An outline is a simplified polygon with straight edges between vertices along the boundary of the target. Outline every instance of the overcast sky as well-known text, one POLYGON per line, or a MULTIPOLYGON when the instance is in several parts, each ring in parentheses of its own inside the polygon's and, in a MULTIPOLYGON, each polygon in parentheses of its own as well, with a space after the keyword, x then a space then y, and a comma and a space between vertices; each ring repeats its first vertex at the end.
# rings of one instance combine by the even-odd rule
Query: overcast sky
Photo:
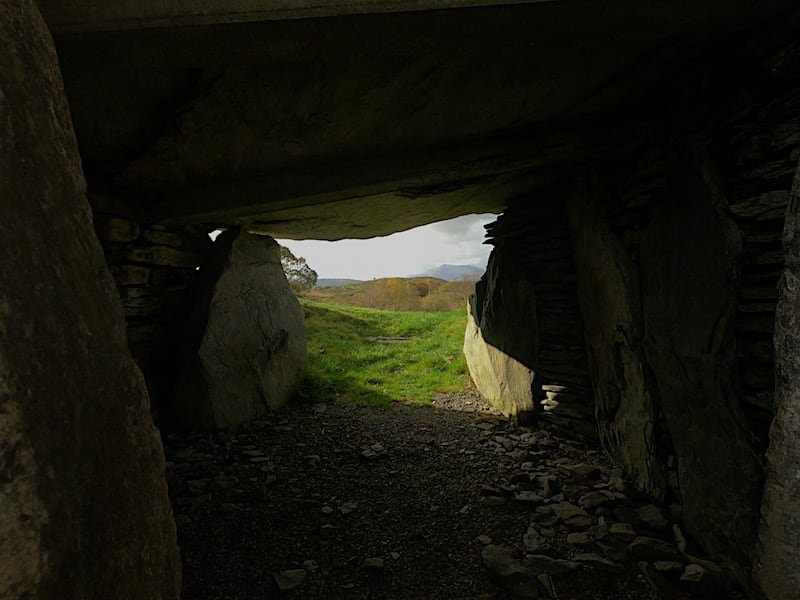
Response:
POLYGON ((464 216, 383 237, 366 240, 314 241, 278 240, 279 243, 289 248, 295 256, 304 257, 311 268, 315 270, 320 278, 346 278, 364 280, 383 277, 415 275, 442 264, 471 265, 485 267, 491 248, 483 244, 485 231, 483 226, 497 218, 492 214, 481 214, 464 216))

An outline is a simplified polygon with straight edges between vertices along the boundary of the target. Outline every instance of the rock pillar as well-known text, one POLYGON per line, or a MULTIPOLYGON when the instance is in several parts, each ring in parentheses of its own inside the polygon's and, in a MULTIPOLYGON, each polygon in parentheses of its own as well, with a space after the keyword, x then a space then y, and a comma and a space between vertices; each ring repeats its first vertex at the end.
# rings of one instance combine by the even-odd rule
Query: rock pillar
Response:
POLYGON ((178 378, 173 416, 175 424, 182 427, 225 428, 255 419, 283 405, 289 398, 307 366, 304 314, 283 273, 278 243, 268 237, 257 236, 232 228, 217 238, 212 258, 201 270, 199 285, 195 293, 196 303, 183 336, 182 365, 178 378))
POLYGON ((523 272, 513 262, 513 258, 497 247, 492 253, 485 274, 476 286, 476 293, 470 297, 468 308, 468 319, 463 350, 472 379, 482 396, 506 415, 518 417, 524 421, 533 417, 535 409, 533 390, 535 375, 533 370, 538 354, 538 333, 535 296, 532 285, 523 272))
POLYGON ((726 212, 727 202, 717 186, 707 162, 699 154, 681 162, 654 208, 640 248, 645 322, 645 351, 657 383, 662 410, 675 447, 685 527, 714 557, 731 562, 743 581, 753 554, 762 476, 760 460, 742 411, 734 381, 736 359, 735 328, 740 233, 726 212))
POLYGON ((657 456, 655 429, 657 407, 654 395, 654 385, 647 366, 642 345, 643 327, 640 284, 636 268, 624 247, 601 215, 594 186, 587 182, 575 188, 568 202, 568 213, 573 240, 579 299, 584 325, 595 399, 595 411, 600 439, 606 452, 624 467, 638 488, 658 497, 663 496, 667 484, 664 469, 657 456))
POLYGON ((0 597, 50 599, 177 599, 180 591, 180 569, 175 530, 166 491, 163 451, 150 415, 144 381, 127 348, 121 304, 93 229, 81 166, 52 41, 33 0, 0 0, 0 181, 0 241, 0 418, 0 597))
POLYGON ((774 339, 776 374, 774 416, 770 432, 770 444, 767 453, 766 481, 761 512, 758 551, 754 572, 754 580, 768 600, 788 600, 800 597, 800 486, 800 367, 800 168, 795 177, 790 203, 787 211, 784 232, 785 266, 779 289, 774 339))

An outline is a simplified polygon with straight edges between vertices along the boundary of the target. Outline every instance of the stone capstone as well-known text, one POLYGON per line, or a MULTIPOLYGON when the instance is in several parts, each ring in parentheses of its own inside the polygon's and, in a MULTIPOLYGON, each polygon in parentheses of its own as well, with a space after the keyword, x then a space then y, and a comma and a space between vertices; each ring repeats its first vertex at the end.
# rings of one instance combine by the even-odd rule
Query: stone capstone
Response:
POLYGON ((146 387, 126 345, 122 307, 93 228, 79 156, 53 42, 33 0, 0 1, 0 123, 0 179, 2 183, 0 233, 4 248, 0 255, 0 489, 0 597, 87 600, 99 598, 177 600, 181 589, 180 562, 175 527, 167 494, 163 449, 151 418, 146 387))
POLYGON ((182 365, 175 388, 175 404, 172 417, 177 425, 209 428, 226 428, 254 419, 283 405, 289 398, 307 366, 304 317, 303 312, 283 273, 278 244, 273 240, 232 229, 218 236, 210 263, 201 269, 201 277, 195 297, 197 301, 188 321, 182 352, 182 365))
POLYGON ((471 377, 482 396, 504 414, 522 419, 530 418, 534 413, 533 387, 535 376, 533 369, 538 352, 537 335, 536 302, 533 287, 524 274, 499 248, 491 253, 486 272, 476 286, 476 291, 469 300, 467 312, 467 324, 463 349, 471 377))

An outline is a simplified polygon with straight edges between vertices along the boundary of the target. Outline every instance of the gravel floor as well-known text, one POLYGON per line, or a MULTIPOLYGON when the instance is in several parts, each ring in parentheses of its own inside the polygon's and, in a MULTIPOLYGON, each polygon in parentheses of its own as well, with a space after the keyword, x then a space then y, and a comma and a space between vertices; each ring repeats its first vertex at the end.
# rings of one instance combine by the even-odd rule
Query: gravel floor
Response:
MULTIPOLYGON (((558 599, 656 599, 634 562, 622 556, 610 572, 594 559, 569 563, 574 570, 546 581, 523 582, 522 591, 485 567, 482 555, 487 544, 517 563, 530 551, 568 560, 588 551, 565 542, 578 520, 560 522, 552 508, 595 489, 613 498, 607 489, 617 474, 598 451, 549 433, 517 427, 490 413, 475 394, 441 396, 433 408, 396 404, 384 409, 359 406, 346 402, 296 405, 233 432, 168 436, 165 441, 170 487, 184 563, 184 600, 289 598, 418 599, 518 598, 509 589, 546 598, 550 581, 558 599)), ((614 521, 620 510, 597 506, 584 513, 586 522, 578 528, 614 521)), ((634 502, 618 492, 617 505, 634 502)), ((691 597, 676 591, 676 598, 691 597)))

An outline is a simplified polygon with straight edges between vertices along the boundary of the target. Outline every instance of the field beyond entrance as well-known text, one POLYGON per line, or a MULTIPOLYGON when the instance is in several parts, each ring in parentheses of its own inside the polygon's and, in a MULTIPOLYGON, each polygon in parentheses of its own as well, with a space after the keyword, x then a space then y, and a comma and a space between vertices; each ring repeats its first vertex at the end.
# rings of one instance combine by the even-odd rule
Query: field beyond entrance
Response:
POLYGON ((466 319, 465 308, 439 312, 389 311, 319 302, 301 298, 306 317, 306 332, 309 360, 304 396, 321 400, 337 396, 375 405, 385 405, 394 401, 430 404, 435 393, 457 393, 468 389, 470 381, 462 349, 466 319))
POLYGON ((399 311, 444 311, 463 310, 467 299, 474 290, 475 281, 446 281, 438 278, 424 277, 405 278, 393 277, 378 279, 334 287, 315 287, 303 293, 306 298, 318 302, 399 311))

